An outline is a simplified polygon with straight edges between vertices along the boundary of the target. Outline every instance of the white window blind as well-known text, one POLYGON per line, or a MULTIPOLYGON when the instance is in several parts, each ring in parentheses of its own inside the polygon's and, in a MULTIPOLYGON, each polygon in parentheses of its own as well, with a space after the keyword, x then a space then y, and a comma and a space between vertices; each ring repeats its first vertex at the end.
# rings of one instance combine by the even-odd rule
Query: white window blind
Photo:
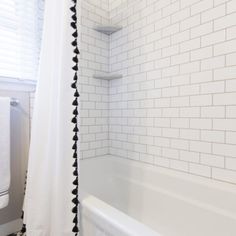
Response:
POLYGON ((37 73, 39 57, 41 36, 42 28, 43 4, 43 0, 0 0, 0 78, 11 78, 25 80, 35 80, 37 73))

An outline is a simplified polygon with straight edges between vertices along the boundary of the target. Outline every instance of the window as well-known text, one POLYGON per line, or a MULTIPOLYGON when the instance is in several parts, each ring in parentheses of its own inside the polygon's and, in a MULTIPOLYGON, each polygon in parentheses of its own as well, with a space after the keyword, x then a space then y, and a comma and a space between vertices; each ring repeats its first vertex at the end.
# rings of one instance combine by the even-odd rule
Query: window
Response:
POLYGON ((39 57, 42 26, 43 0, 0 0, 0 78, 12 78, 24 80, 35 80, 37 73, 39 57))

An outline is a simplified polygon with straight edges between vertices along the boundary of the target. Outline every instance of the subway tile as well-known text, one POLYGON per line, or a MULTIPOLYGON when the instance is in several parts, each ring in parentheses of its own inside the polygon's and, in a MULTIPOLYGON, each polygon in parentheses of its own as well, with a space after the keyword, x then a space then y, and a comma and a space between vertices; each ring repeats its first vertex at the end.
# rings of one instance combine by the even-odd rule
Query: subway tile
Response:
POLYGON ((211 168, 208 166, 206 166, 198 164, 190 163, 189 167, 189 171, 190 173, 206 177, 211 177, 211 168))
POLYGON ((203 23, 206 22, 219 18, 225 15, 225 10, 226 12, 225 8, 226 10, 225 4, 221 4, 223 5, 220 5, 203 12, 201 18, 201 19, 203 23))
POLYGON ((216 105, 236 105, 236 93, 223 93, 221 94, 217 94, 213 95, 213 104, 216 105))
POLYGON ((207 130, 202 130, 201 133, 201 141, 205 141, 215 143, 224 143, 225 137, 225 135, 224 131, 207 130))
POLYGON ((236 13, 232 13, 232 14, 227 15, 221 18, 214 21, 214 30, 218 30, 227 28, 236 24, 234 23, 236 16, 236 13))
POLYGON ((236 147, 235 145, 225 144, 219 144, 213 143, 213 148, 212 150, 213 154, 226 156, 231 157, 236 157, 236 147))
POLYGON ((214 178, 214 179, 228 182, 232 183, 236 183, 236 172, 234 171, 221 168, 213 168, 212 171, 212 178, 214 178))
POLYGON ((83 2, 85 10, 82 15, 82 34, 80 67, 81 119, 81 158, 88 158, 109 153, 114 155, 176 170, 232 183, 236 183, 235 151, 236 137, 236 81, 236 39, 235 4, 234 0, 180 0, 176 1, 166 0, 154 1, 138 1, 135 6, 121 1, 111 1, 110 6, 112 10, 109 15, 107 1, 83 2), (101 35, 93 31, 94 23, 107 24, 110 20, 114 23, 123 25, 123 29, 110 37, 101 35), (92 79, 93 74, 108 71, 124 74, 122 79, 110 81, 92 79), (125 10, 128 14, 118 15, 125 10))
POLYGON ((200 163, 204 165, 215 167, 224 168, 224 157, 222 156, 218 156, 210 154, 206 154, 202 153, 200 156, 200 163))
POLYGON ((224 118, 225 116, 225 107, 223 106, 211 106, 207 107, 201 107, 201 117, 204 118, 224 118))

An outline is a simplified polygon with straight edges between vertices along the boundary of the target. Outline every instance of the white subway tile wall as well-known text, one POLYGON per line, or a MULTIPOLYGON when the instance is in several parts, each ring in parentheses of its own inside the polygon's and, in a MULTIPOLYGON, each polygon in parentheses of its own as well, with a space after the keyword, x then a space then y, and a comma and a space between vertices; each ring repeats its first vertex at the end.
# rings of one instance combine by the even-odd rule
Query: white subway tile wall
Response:
MULTIPOLYGON (((109 95, 105 103, 109 102, 109 153, 123 157, 194 174, 236 184, 236 23, 236 0, 109 0, 109 16, 112 23, 123 26, 123 29, 110 37, 110 52, 109 67, 110 71, 123 74, 123 78, 111 81, 109 85, 109 95)), ((94 137, 89 131, 94 123, 93 115, 100 117, 101 110, 93 110, 95 105, 91 103, 90 114, 86 113, 86 121, 91 123, 83 128, 84 135, 82 141, 88 132, 88 151, 94 137)), ((88 91, 93 94, 96 86, 92 84, 88 91)), ((96 49, 101 47, 98 42, 93 45, 96 49)), ((84 11, 83 15, 92 15, 90 7, 90 13, 84 11)), ((94 60, 95 54, 94 50, 90 58, 94 60)), ((94 43, 94 35, 88 39, 94 43)), ((82 44, 81 48, 90 46, 82 44)), ((107 88, 108 84, 105 84, 104 92, 107 88)), ((84 87, 81 92, 86 92, 84 87)))
POLYGON ((109 22, 108 0, 87 0, 81 2, 81 9, 80 28, 81 32, 80 47, 81 54, 80 61, 80 79, 79 84, 81 97, 80 98, 80 147, 81 159, 108 154, 108 137, 109 97, 109 81, 94 79, 92 75, 101 72, 108 72, 109 68, 109 36, 97 32, 93 29, 97 25, 104 24, 108 24, 109 22))
POLYGON ((87 158, 110 154, 172 169, 236 184, 236 0, 230 0, 90 0, 81 2, 81 53, 80 68, 81 72, 80 83, 81 101, 80 105, 81 125, 81 158, 87 158), (120 25, 123 29, 109 36, 94 31, 94 25, 110 23, 120 25), (113 72, 122 74, 123 78, 109 81, 93 79, 92 75, 99 72, 113 72))

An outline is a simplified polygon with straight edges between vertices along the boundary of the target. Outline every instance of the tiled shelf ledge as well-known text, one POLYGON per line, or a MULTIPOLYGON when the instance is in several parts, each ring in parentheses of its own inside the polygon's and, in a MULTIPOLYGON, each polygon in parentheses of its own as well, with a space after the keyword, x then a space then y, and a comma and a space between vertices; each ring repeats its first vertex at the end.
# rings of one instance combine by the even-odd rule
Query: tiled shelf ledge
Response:
POLYGON ((123 77, 121 74, 116 74, 108 73, 106 74, 95 74, 94 73, 93 78, 98 79, 111 80, 115 79, 119 79, 123 77))
POLYGON ((103 33, 107 35, 110 35, 122 29, 122 27, 121 26, 111 25, 99 25, 101 26, 97 26, 93 29, 101 33, 103 33))

